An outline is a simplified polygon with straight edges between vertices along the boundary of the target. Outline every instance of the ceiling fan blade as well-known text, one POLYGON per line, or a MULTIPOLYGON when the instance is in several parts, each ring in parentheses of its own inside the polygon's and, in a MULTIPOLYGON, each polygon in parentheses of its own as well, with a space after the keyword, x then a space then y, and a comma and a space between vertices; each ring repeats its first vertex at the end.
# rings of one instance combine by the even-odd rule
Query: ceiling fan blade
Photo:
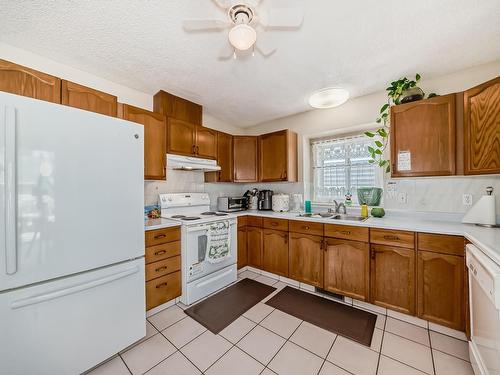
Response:
POLYGON ((229 0, 212 0, 214 4, 218 7, 222 9, 226 9, 230 7, 231 5, 231 1, 229 0))
POLYGON ((275 8, 269 10, 266 15, 265 11, 260 17, 260 22, 265 28, 280 29, 294 29, 299 28, 302 24, 304 16, 301 8, 275 8))
POLYGON ((269 57, 275 53, 277 49, 272 42, 269 37, 269 36, 262 32, 260 32, 258 36, 257 41, 255 45, 255 49, 259 52, 265 57, 269 57))
POLYGON ((184 19, 183 24, 184 30, 191 31, 215 30, 223 30, 232 24, 228 21, 216 19, 184 19))
POLYGON ((228 43, 226 43, 220 50, 218 59, 222 61, 227 60, 228 60, 234 57, 235 52, 234 47, 233 47, 228 43))

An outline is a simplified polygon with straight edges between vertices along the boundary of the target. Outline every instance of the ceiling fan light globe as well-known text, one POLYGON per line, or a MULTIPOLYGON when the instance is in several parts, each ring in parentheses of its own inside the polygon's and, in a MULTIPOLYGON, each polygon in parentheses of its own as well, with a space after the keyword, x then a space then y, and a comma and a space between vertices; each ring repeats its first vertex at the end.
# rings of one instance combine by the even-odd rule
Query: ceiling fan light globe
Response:
POLYGON ((349 98, 349 92, 343 88, 337 87, 328 87, 316 91, 311 95, 309 99, 309 103, 311 107, 321 109, 337 107, 345 103, 349 98))
POLYGON ((255 29, 250 26, 246 24, 238 24, 232 28, 229 32, 228 36, 230 44, 236 49, 242 51, 247 50, 255 44, 257 37, 255 29))

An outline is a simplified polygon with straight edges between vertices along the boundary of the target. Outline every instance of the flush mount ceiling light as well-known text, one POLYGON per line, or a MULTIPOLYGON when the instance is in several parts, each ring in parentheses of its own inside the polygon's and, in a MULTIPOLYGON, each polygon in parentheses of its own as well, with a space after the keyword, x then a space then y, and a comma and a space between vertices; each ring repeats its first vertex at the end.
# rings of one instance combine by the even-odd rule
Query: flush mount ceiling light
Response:
POLYGON ((257 39, 257 35, 255 29, 250 26, 246 24, 238 24, 230 30, 228 35, 229 41, 233 47, 237 49, 242 51, 247 50, 254 45, 257 39))
POLYGON ((309 101, 310 106, 314 108, 323 109, 336 107, 341 105, 345 103, 349 98, 349 92, 343 88, 335 87, 328 87, 316 91, 310 96, 309 101))

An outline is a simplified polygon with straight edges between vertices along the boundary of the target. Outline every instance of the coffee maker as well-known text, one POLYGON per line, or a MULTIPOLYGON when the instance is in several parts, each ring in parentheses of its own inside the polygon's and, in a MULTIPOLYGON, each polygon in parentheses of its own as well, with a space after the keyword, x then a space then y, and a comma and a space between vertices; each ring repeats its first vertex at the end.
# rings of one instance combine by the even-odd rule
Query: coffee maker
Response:
POLYGON ((272 201, 273 191, 271 190, 260 190, 258 196, 258 210, 272 210, 272 201))

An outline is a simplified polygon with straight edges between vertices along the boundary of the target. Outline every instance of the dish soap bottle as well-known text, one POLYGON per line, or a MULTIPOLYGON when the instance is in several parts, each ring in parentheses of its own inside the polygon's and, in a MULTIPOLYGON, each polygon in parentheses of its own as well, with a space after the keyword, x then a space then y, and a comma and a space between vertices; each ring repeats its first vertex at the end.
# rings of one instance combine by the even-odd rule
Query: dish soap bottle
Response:
POLYGON ((367 218, 369 215, 368 206, 365 204, 364 203, 361 207, 361 215, 363 218, 367 218))

